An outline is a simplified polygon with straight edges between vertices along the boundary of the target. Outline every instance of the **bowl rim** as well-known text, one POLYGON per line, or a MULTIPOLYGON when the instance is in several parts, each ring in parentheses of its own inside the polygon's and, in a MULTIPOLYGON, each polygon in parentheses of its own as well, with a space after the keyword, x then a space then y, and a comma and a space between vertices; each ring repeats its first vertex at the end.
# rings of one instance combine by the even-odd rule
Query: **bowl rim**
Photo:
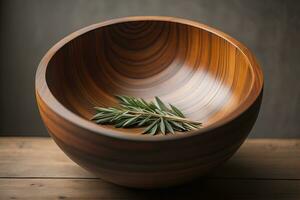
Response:
POLYGON ((123 17, 109 20, 84 27, 68 35, 55 44, 52 48, 49 49, 40 62, 37 69, 35 79, 35 88, 36 98, 39 106, 41 100, 50 110, 70 123, 92 132, 93 133, 117 139, 139 141, 163 141, 174 140, 196 136, 205 133, 222 126, 232 121, 243 113, 252 105, 262 92, 264 84, 263 75, 262 71, 253 53, 241 43, 225 33, 216 29, 201 23, 194 21, 175 17, 163 16, 132 16, 128 17, 123 17), (252 75, 252 81, 251 86, 244 100, 232 111, 223 118, 210 125, 191 132, 187 134, 181 134, 158 136, 155 137, 147 135, 142 136, 133 134, 127 134, 121 131, 105 128, 98 125, 74 113, 68 109, 55 98, 48 86, 46 78, 46 73, 48 64, 57 51, 72 40, 88 32, 105 26, 132 21, 157 21, 172 22, 191 26, 205 30, 224 39, 236 47, 245 57, 249 64, 252 75))

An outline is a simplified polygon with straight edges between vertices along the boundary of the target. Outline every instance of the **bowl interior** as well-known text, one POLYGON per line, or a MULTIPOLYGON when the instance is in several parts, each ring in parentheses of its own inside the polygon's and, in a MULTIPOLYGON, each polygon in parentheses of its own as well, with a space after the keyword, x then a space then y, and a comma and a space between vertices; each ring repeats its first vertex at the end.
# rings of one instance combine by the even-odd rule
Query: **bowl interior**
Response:
MULTIPOLYGON (((148 20, 144 21, 123 22, 100 27, 77 37, 66 44, 55 53, 48 64, 46 74, 46 81, 50 90, 58 101, 68 109, 82 117, 88 119, 95 113, 93 106, 113 106, 117 104, 114 95, 127 95, 141 97, 147 100, 152 100, 154 96, 159 96, 163 101, 174 104, 182 110, 189 118, 203 122, 207 126, 214 123, 230 114, 249 94, 253 80, 253 75, 250 64, 244 54, 232 44, 224 39, 208 31, 189 25, 173 22, 148 20)), ((138 129, 121 129, 128 133, 137 133, 138 129)), ((111 130, 112 126, 105 126, 111 130)))

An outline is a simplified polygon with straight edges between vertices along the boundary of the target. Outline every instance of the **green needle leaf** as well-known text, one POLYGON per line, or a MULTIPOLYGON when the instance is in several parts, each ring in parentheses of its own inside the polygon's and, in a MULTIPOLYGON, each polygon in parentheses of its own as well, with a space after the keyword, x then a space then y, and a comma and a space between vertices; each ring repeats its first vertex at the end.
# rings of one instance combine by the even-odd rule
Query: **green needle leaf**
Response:
POLYGON ((143 132, 144 133, 146 133, 152 129, 154 125, 155 126, 157 124, 158 120, 158 119, 155 121, 146 128, 143 132))
POLYGON ((148 116, 137 125, 138 127, 139 125, 139 127, 143 125, 147 122, 148 122, 151 117, 151 115, 148 116))
POLYGON ((108 118, 104 118, 97 120, 96 119, 96 123, 102 123, 103 124, 110 121, 111 119, 111 117, 106 117, 108 118))
POLYGON ((163 119, 161 116, 160 121, 160 130, 164 135, 165 133, 165 124, 163 119))
POLYGON ((129 126, 135 123, 137 120, 141 115, 139 115, 126 121, 123 125, 123 127, 129 126))
POLYGON ((115 115, 117 116, 113 119, 116 120, 117 120, 121 118, 126 116, 129 117, 131 116, 126 114, 128 114, 128 111, 125 112, 119 115, 115 115))
POLYGON ((170 104, 169 104, 174 114, 175 114, 180 117, 185 118, 184 114, 176 107, 174 105, 170 104))
POLYGON ((188 127, 189 130, 193 130, 197 129, 197 128, 188 123, 184 123, 184 126, 188 127))
POLYGON ((172 127, 168 121, 166 120, 165 119, 165 124, 168 131, 174 134, 174 131, 172 127))
POLYGON ((158 126, 159 125, 155 124, 150 131, 151 136, 152 135, 155 135, 157 131, 158 126))
POLYGON ((112 111, 111 108, 95 107, 95 109, 99 112, 111 112, 112 111))
POLYGON ((115 125, 116 128, 121 128, 125 122, 123 121, 121 121, 116 124, 115 125))
POLYGON ((123 103, 128 104, 128 103, 125 97, 123 96, 116 95, 115 97, 119 100, 120 103, 123 103))
POLYGON ((178 128, 182 130, 186 130, 185 126, 184 128, 180 123, 174 121, 170 121, 171 124, 178 128))
POLYGON ((158 108, 163 111, 168 111, 169 110, 165 105, 160 99, 159 97, 155 97, 156 103, 158 108))

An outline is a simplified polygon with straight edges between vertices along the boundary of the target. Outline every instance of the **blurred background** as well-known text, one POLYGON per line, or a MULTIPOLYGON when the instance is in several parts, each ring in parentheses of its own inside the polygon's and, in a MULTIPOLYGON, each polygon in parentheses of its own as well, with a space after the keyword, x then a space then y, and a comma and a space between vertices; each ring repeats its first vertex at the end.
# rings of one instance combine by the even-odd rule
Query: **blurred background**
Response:
POLYGON ((138 15, 155 15, 174 16, 198 21, 218 29, 232 36, 243 43, 253 51, 260 63, 264 73, 265 80, 264 97, 261 111, 259 117, 250 137, 282 137, 287 138, 300 137, 300 49, 300 1, 285 0, 180 0, 66 0, 0 0, 0 7, 0 135, 47 136, 47 132, 43 125, 39 116, 35 100, 34 89, 34 82, 35 72, 39 62, 48 49, 58 41, 70 33, 88 25, 110 19, 120 17, 138 15))

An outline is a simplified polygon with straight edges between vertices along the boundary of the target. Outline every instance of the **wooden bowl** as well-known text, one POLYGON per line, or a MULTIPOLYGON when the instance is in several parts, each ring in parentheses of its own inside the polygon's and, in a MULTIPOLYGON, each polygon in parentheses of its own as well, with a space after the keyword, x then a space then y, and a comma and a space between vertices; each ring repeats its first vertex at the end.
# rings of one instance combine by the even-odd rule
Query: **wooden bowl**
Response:
POLYGON ((104 180, 124 186, 140 188, 149 188, 166 187, 183 183, 205 174, 232 156, 246 138, 257 118, 263 93, 263 76, 261 70, 252 53, 244 46, 229 36, 217 30, 196 22, 170 17, 150 17, 130 17, 112 20, 86 27, 67 36, 50 49, 41 61, 36 74, 36 97, 42 118, 50 134, 61 149, 74 161, 104 180), (117 103, 113 96, 117 94, 140 97, 150 100, 156 95, 166 102, 176 105, 190 118, 204 123, 203 128, 193 132, 187 132, 180 134, 161 136, 139 135, 140 129, 116 129, 110 126, 100 126, 88 120, 94 113, 93 106, 111 106, 117 103))

